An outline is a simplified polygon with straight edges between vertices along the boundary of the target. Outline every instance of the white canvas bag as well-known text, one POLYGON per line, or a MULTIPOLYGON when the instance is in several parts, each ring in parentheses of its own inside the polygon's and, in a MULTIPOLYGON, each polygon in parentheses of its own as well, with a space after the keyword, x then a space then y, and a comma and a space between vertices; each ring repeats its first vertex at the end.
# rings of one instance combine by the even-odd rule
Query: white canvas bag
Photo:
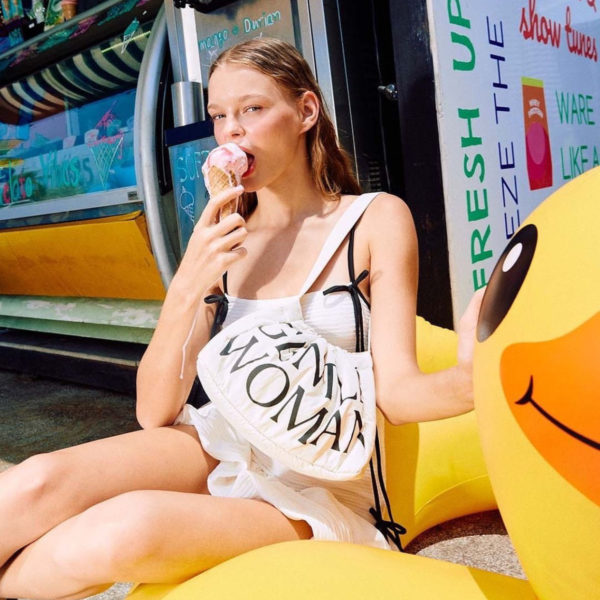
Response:
POLYGON ((376 431, 376 408, 371 355, 369 351, 353 353, 331 344, 306 324, 301 311, 300 298, 306 293, 376 194, 365 194, 356 199, 336 224, 300 293, 274 314, 270 312, 256 312, 243 317, 226 327, 208 342, 199 354, 197 361, 198 376, 207 395, 230 424, 259 450, 298 472, 323 479, 346 480, 358 477, 369 463, 374 447, 376 431))

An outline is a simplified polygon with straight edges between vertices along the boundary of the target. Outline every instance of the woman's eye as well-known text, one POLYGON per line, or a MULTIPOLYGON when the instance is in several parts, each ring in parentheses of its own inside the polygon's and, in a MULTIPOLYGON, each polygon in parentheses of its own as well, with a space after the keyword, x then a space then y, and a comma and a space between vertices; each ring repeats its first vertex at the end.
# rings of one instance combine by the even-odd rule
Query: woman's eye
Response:
POLYGON ((250 106, 245 109, 245 112, 255 112, 260 110, 261 108, 260 106, 252 105, 254 106, 250 106))
POLYGON ((209 114, 209 117, 213 122, 219 120, 224 117, 224 115, 219 113, 212 115, 209 114))

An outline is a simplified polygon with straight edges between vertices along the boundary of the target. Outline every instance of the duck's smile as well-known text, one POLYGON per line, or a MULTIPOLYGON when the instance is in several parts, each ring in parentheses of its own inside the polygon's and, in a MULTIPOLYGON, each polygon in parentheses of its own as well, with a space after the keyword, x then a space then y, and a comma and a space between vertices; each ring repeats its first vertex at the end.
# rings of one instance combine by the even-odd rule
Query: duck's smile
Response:
POLYGON ((500 372, 504 393, 512 413, 523 432, 548 463, 581 492, 600 506, 600 311, 591 318, 566 335, 549 341, 514 344, 505 349, 501 359, 500 372))
POLYGON ((523 406, 528 404, 532 406, 544 417, 564 432, 585 444, 586 444, 600 451, 600 443, 576 431, 557 419, 545 410, 533 397, 534 381, 533 377, 531 375, 529 385, 525 393, 515 404, 523 406))

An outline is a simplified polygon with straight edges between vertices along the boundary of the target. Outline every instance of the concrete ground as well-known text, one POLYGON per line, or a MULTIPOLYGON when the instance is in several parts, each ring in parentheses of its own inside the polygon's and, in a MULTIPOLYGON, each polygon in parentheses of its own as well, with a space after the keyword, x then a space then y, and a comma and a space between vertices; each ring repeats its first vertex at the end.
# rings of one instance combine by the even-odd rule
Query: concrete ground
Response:
MULTIPOLYGON (((30 455, 134 430, 138 427, 134 417, 134 399, 126 395, 0 370, 0 471, 25 459, 30 455)), ((458 519, 433 528, 415 539, 406 550, 412 553, 524 578, 523 572, 498 513, 494 511, 458 519)), ((94 600, 120 600, 126 596, 131 585, 118 583, 105 593, 95 596, 94 600)))

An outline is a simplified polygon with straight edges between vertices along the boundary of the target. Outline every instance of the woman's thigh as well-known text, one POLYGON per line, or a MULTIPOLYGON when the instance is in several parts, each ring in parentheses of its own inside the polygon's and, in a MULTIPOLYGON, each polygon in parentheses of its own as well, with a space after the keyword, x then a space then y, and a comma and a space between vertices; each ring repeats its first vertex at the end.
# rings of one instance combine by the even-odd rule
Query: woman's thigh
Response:
POLYGON ((63 523, 23 550, 14 560, 0 580, 0 591, 28 594, 46 594, 57 597, 73 594, 80 589, 92 589, 96 586, 116 581, 130 581, 156 583, 180 582, 221 562, 253 549, 277 542, 311 538, 312 532, 307 522, 288 519, 278 509, 260 500, 214 497, 209 495, 159 491, 139 491, 125 494, 99 504, 63 523))
MULTIPOLYGON (((141 516, 131 521, 123 523, 122 539, 129 539, 131 555, 124 560, 117 559, 109 568, 115 568, 115 580, 124 581, 163 582, 167 583, 183 581, 215 565, 253 549, 280 542, 312 538, 312 531, 307 522, 289 519, 274 506, 258 499, 229 498, 149 491, 133 494, 133 505, 142 506, 141 516)), ((116 501, 114 506, 106 506, 108 513, 119 511, 116 501)), ((105 548, 113 546, 114 540, 109 533, 105 548)), ((121 545, 113 549, 112 555, 119 558, 121 545)), ((100 522, 104 522, 107 515, 101 515, 99 510, 100 522)), ((81 531, 85 533, 86 527, 82 526, 81 531)))
POLYGON ((36 539, 63 521, 102 501, 133 490, 170 490, 182 492, 207 493, 206 477, 218 462, 204 451, 194 428, 190 426, 173 426, 129 433, 33 457, 0 474, 0 565, 15 551, 36 539))
POLYGON ((202 447, 195 428, 187 425, 178 425, 137 431, 95 441, 57 451, 46 457, 57 461, 59 470, 89 496, 92 504, 128 491, 144 489, 167 490, 189 492, 206 492, 206 479, 218 461, 206 453, 202 447))
POLYGON ((106 499, 132 490, 147 489, 157 489, 190 492, 206 492, 206 477, 218 462, 203 450, 195 429, 191 426, 181 425, 137 431, 95 441, 32 457, 3 473, 1 477, 2 487, 6 489, 15 480, 21 479, 25 487, 37 487, 46 494, 54 494, 67 486, 77 492, 76 496, 86 507, 106 499))

